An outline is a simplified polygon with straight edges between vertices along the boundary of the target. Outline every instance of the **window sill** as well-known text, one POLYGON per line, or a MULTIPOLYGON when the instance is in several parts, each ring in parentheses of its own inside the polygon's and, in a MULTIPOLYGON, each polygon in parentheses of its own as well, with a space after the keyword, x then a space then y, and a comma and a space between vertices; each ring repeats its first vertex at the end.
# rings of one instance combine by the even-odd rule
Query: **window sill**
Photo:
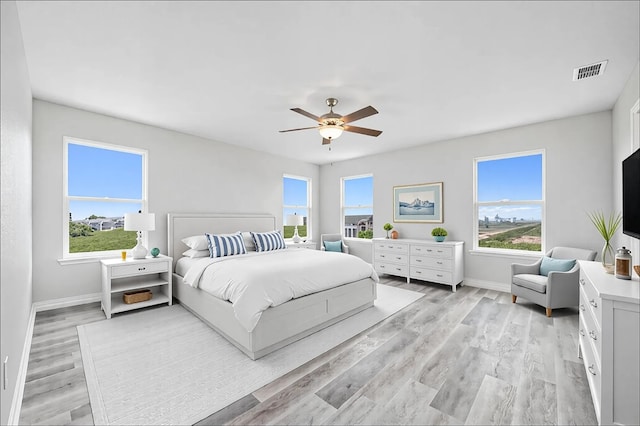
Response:
POLYGON ((506 251, 490 250, 483 250, 473 249, 468 251, 470 255, 475 255, 492 257, 511 258, 541 258, 544 254, 540 252, 532 252, 528 253, 523 251, 511 252, 506 251))
POLYGON ((79 264, 98 263, 103 259, 118 258, 120 255, 103 255, 99 256, 93 256, 73 257, 67 258, 57 259, 57 262, 62 266, 79 264))

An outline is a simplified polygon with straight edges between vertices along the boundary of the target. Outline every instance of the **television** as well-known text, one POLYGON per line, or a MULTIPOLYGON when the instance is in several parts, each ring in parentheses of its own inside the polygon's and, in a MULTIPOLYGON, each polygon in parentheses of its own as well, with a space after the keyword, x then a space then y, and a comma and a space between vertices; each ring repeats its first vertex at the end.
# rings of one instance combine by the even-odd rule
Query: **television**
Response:
POLYGON ((640 149, 638 149, 623 161, 622 165, 623 185, 623 205, 622 209, 623 219, 623 233, 638 239, 640 239, 640 149))

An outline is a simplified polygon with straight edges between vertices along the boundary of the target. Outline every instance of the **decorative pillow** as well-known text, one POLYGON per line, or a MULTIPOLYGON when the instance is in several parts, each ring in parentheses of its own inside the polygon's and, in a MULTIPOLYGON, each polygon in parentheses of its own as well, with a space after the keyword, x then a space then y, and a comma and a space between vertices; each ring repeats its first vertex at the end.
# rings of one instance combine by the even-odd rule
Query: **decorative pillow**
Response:
POLYGON ((326 251, 335 252, 342 252, 342 241, 324 241, 324 246, 326 251))
POLYGON ((285 249, 286 245, 284 239, 281 234, 279 230, 266 233, 261 233, 251 232, 251 235, 255 244, 256 251, 261 252, 281 249, 285 249))
POLYGON ((183 256, 191 258, 210 257, 210 253, 209 249, 203 250, 198 250, 190 249, 182 253, 183 256))
POLYGON ((540 267, 540 274, 547 277, 550 272, 566 272, 572 269, 576 263, 576 259, 558 259, 552 258, 545 256, 542 260, 540 267))
POLYGON ((250 232, 241 232, 242 235, 247 252, 248 251, 256 251, 256 247, 252 236, 250 232))
POLYGON ((185 238, 180 240, 191 249, 196 250, 209 250, 208 244, 208 240, 205 234, 201 235, 197 235, 185 238))
POLYGON ((210 257, 220 257, 243 254, 246 254, 246 249, 242 235, 239 233, 232 235, 222 235, 210 234, 206 234, 209 244, 210 257))

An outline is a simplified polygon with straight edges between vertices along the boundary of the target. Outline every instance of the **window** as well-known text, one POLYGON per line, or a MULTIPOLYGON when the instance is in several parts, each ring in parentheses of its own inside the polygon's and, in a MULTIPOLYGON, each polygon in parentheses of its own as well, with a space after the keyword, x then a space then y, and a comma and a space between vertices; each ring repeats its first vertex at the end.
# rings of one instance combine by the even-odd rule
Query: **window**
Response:
POLYGON ((130 212, 147 211, 146 186, 146 151, 64 137, 64 194, 63 255, 67 258, 91 256, 110 255, 116 251, 133 248, 136 244, 136 232, 124 232, 124 214, 130 212))
POLYGON ((348 177, 342 178, 342 221, 343 233, 345 237, 358 238, 373 238, 373 175, 364 175, 362 176, 348 177))
POLYGON ((303 224, 298 226, 298 235, 303 238, 311 235, 311 222, 310 218, 311 206, 311 180, 308 178, 285 175, 283 179, 283 234, 284 238, 293 238, 295 226, 287 226, 287 217, 294 214, 302 217, 303 224))
POLYGON ((544 151, 536 151, 486 158, 474 159, 475 172, 474 176, 475 180, 474 219, 475 228, 474 249, 492 251, 518 251, 542 253, 544 246, 544 151))

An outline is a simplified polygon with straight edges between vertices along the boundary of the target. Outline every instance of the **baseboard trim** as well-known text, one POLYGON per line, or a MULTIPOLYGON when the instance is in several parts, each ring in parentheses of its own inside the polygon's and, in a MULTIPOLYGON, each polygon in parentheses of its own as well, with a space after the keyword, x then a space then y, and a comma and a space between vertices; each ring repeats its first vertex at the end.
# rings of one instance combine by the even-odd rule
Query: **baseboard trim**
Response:
POLYGON ((35 302, 34 305, 37 312, 45 311, 55 309, 67 307, 80 305, 89 303, 98 302, 101 300, 102 293, 95 293, 83 295, 57 299, 45 301, 35 302))
POLYGON ((499 282, 482 280, 475 279, 469 278, 464 278, 464 284, 472 287, 476 287, 491 290, 509 293, 511 292, 511 288, 509 284, 499 282))
POLYGON ((35 304, 32 304, 28 322, 24 344, 14 391, 14 394, 8 418, 8 425, 18 425, 19 423, 22 402, 26 380, 27 371, 35 321, 36 311, 35 304))

